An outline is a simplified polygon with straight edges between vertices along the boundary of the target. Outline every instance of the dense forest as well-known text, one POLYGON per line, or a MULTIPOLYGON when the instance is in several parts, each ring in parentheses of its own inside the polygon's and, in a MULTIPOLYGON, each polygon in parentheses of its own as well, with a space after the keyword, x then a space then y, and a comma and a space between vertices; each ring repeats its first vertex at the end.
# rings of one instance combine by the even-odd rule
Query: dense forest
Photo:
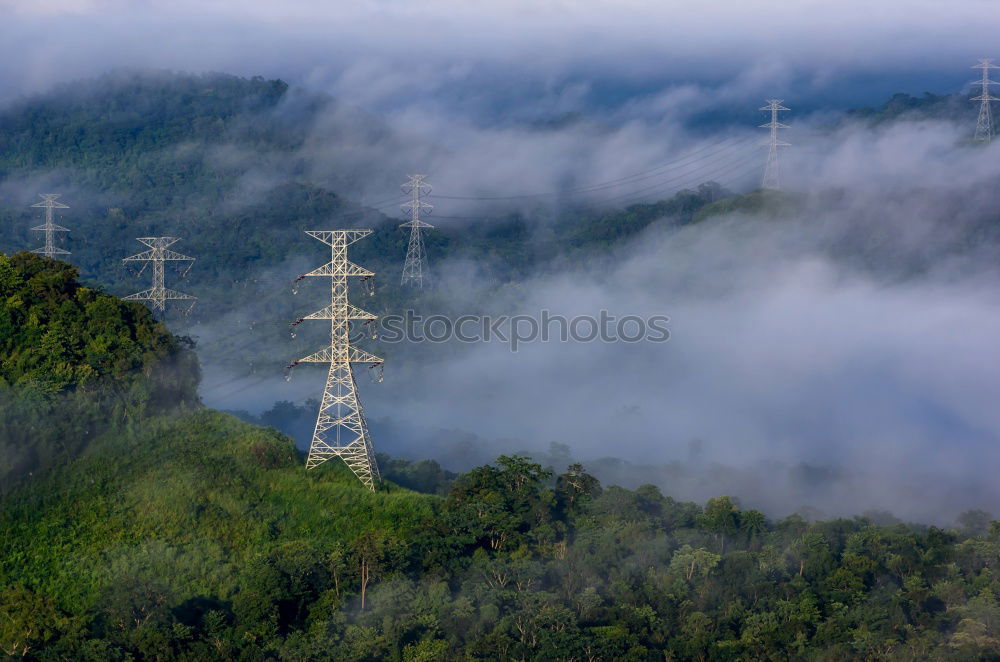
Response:
MULTIPOLYGON (((995 566, 1000 555, 1000 524, 981 511, 966 512, 955 529, 880 523, 865 517, 808 523, 798 515, 775 521, 725 495, 701 505, 676 501, 649 484, 632 491, 600 483, 581 466, 547 467, 515 454, 455 476, 430 461, 415 463, 381 457, 388 481, 370 493, 337 461, 308 472, 289 437, 198 406, 192 395, 198 372, 181 339, 172 337, 142 309, 78 285, 71 266, 20 253, 0 260, 5 335, 0 350, 5 404, 30 399, 38 408, 36 427, 63 426, 59 439, 72 439, 77 422, 58 400, 68 394, 109 407, 88 443, 60 449, 58 459, 11 488, 0 502, 0 650, 15 660, 514 660, 997 659, 1000 655, 1000 607, 995 566), (110 377, 121 405, 108 404, 95 386, 110 377), (79 340, 50 347, 61 332, 79 340)), ((27 434, 13 445, 47 451, 45 438, 27 434)), ((5 427, 23 428, 23 411, 6 411, 5 427)))

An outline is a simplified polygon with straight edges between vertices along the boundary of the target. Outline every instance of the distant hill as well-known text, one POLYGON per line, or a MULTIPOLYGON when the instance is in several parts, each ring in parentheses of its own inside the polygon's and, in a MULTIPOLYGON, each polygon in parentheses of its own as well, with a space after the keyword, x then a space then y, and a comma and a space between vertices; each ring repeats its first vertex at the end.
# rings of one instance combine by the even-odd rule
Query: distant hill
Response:
POLYGON ((767 190, 762 189, 750 193, 726 198, 701 207, 692 217, 692 222, 701 222, 714 217, 737 213, 752 215, 777 216, 786 215, 793 212, 801 202, 795 194, 781 191, 767 190))
POLYGON ((970 101, 978 93, 959 93, 940 95, 927 92, 920 97, 898 92, 880 106, 854 109, 847 112, 846 120, 862 120, 872 123, 880 123, 901 120, 931 119, 961 121, 972 121, 973 127, 979 108, 978 102, 970 101))

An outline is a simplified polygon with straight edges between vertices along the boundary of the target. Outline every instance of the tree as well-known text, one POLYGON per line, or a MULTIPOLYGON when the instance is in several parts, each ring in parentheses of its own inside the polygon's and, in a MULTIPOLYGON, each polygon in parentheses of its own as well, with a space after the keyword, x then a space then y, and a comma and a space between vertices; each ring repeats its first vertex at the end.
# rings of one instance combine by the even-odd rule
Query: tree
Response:
POLYGON ((403 662, 439 662, 445 659, 448 651, 448 646, 446 641, 438 639, 434 639, 426 638, 415 643, 407 644, 403 650, 403 662))
POLYGON ((703 513, 698 519, 699 526, 709 532, 714 533, 719 544, 720 552, 724 553, 726 536, 734 534, 738 529, 738 521, 739 511, 731 497, 726 496, 709 499, 703 513))
POLYGON ((53 601, 38 595, 21 586, 15 586, 0 590, 0 651, 12 658, 25 658, 37 648, 58 636, 68 625, 68 621, 57 609, 53 601))
POLYGON ((763 513, 753 509, 741 512, 739 519, 740 529, 744 531, 749 538, 754 538, 767 531, 767 521, 763 513))
POLYGON ((501 455, 497 459, 497 466, 489 465, 475 469, 460 477, 454 484, 445 503, 445 510, 453 527, 460 533, 469 535, 493 552, 511 547, 530 531, 540 531, 551 522, 554 497, 551 491, 544 489, 544 482, 551 477, 551 472, 525 457, 501 455))
POLYGON ((335 594, 339 600, 341 597, 341 586, 350 564, 349 551, 341 541, 334 541, 327 556, 327 568, 333 581, 335 594))
POLYGON ((364 611, 366 602, 366 593, 369 582, 391 569, 398 553, 398 543, 392 536, 380 531, 368 531, 355 539, 351 544, 360 586, 360 606, 364 611))
POLYGON ((670 569, 682 575, 684 579, 690 582, 697 576, 706 577, 714 569, 721 559, 720 555, 714 554, 703 548, 693 548, 689 545, 685 545, 672 555, 670 562, 670 569))
POLYGON ((566 472, 558 476, 556 482, 556 494, 560 510, 565 512, 577 510, 581 504, 599 496, 602 490, 599 480, 586 472, 581 464, 576 463, 569 466, 566 472))

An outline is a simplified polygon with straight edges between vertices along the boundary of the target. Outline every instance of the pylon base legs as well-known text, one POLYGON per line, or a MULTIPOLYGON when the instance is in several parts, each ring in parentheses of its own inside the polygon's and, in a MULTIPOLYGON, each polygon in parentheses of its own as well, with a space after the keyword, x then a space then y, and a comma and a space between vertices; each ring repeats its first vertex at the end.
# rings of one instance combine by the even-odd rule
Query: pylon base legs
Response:
POLYGON ((346 362, 331 362, 330 368, 306 464, 306 469, 311 469, 333 457, 340 457, 364 485, 373 491, 380 476, 363 411, 356 394, 356 385, 350 363, 346 362))
POLYGON ((306 463, 306 468, 311 469, 334 457, 340 457, 362 483, 371 490, 375 491, 375 481, 378 475, 377 465, 369 452, 369 444, 360 440, 343 447, 334 447, 314 438, 306 463))

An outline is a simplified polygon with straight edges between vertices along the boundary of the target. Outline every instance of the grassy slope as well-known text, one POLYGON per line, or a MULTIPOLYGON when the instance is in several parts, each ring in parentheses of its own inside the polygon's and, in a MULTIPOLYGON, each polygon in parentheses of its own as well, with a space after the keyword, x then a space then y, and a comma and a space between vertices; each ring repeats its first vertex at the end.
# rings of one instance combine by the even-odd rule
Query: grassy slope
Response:
POLYGON ((364 489, 341 462, 331 462, 307 474, 296 456, 292 442, 272 429, 255 427, 218 412, 207 410, 177 419, 155 419, 135 432, 101 440, 85 455, 59 469, 28 482, 0 504, 0 584, 23 584, 45 595, 58 596, 61 608, 73 611, 94 607, 113 584, 136 576, 165 581, 177 602, 205 594, 225 601, 237 591, 241 573, 254 559, 290 541, 326 549, 336 540, 347 542, 368 529, 387 529, 404 537, 434 511, 438 498, 411 492, 387 483, 375 494, 364 489))

